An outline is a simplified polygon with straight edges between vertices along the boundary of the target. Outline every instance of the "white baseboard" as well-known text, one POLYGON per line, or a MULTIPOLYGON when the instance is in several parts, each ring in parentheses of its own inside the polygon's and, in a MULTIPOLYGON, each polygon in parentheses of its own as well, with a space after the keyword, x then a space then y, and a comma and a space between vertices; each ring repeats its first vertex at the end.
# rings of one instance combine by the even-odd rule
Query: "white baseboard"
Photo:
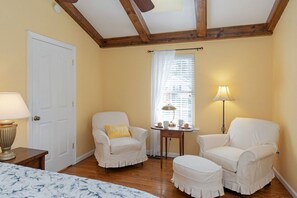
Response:
MULTIPOLYGON (((169 152, 168 151, 167 156, 173 158, 179 156, 179 153, 173 153, 169 152)), ((148 150, 147 149, 146 154, 150 156, 150 150, 148 150)), ((165 156, 165 152, 163 152, 163 158, 165 156)), ((160 154, 156 155, 159 156, 159 155, 160 154)))
MULTIPOLYGON (((170 153, 170 152, 166 155, 169 157, 174 158, 179 156, 179 154, 177 153, 170 153)), ((164 151, 163 156, 165 156, 165 152, 164 151)))
POLYGON ((78 163, 87 158, 93 155, 95 150, 94 149, 76 158, 76 163, 78 163))
POLYGON ((274 171, 276 176, 279 180, 284 186, 293 197, 293 198, 297 198, 297 194, 296 192, 287 182, 274 167, 273 169, 274 171))

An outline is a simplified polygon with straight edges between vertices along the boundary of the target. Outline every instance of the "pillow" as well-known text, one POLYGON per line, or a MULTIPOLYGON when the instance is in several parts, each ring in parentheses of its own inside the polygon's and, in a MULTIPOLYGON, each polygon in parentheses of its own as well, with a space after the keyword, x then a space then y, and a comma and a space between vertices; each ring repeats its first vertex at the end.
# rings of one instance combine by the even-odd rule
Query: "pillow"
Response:
POLYGON ((124 137, 129 137, 131 136, 128 128, 126 125, 105 125, 104 127, 106 131, 109 138, 110 139, 124 137))

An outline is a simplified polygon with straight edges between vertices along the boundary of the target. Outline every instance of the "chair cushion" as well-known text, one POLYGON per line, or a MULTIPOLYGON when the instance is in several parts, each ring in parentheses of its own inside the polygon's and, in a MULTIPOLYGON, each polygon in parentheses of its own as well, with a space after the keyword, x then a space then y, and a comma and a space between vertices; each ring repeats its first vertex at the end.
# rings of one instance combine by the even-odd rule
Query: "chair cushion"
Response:
POLYGON ((225 169, 230 171, 235 172, 237 171, 238 161, 240 156, 244 151, 244 150, 233 147, 225 146, 221 147, 219 147, 207 150, 205 153, 204 157, 220 165, 225 169))
POLYGON ((196 173, 197 175, 197 180, 202 180, 206 178, 200 178, 203 176, 209 179, 210 176, 214 175, 218 172, 220 173, 221 168, 222 167, 207 159, 197 156, 190 155, 186 155, 182 156, 179 156, 173 159, 173 169, 188 178, 195 178, 196 173))
POLYGON ((142 145, 139 141, 133 138, 129 137, 125 137, 121 138, 115 138, 110 140, 111 154, 120 154, 125 152, 134 151, 140 150, 142 145))
POLYGON ((128 128, 126 125, 105 125, 104 127, 109 138, 109 139, 125 137, 129 137, 131 136, 128 128))

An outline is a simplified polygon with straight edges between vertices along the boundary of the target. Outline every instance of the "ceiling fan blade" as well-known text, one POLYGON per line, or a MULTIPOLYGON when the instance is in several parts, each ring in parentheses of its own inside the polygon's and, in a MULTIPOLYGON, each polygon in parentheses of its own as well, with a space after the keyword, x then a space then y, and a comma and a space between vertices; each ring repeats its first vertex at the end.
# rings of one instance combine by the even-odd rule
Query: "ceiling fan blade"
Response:
POLYGON ((141 12, 146 12, 152 10, 154 7, 154 5, 151 0, 134 0, 135 4, 137 5, 141 12))
POLYGON ((62 0, 65 2, 71 3, 75 3, 79 0, 62 0))

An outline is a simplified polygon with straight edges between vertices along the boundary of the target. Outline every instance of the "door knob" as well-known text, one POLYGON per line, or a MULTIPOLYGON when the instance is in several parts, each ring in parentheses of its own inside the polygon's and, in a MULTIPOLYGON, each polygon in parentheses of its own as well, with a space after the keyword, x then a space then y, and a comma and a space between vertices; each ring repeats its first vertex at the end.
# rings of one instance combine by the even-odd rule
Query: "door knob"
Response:
POLYGON ((34 116, 33 119, 35 121, 39 121, 40 119, 40 117, 38 116, 34 116))

